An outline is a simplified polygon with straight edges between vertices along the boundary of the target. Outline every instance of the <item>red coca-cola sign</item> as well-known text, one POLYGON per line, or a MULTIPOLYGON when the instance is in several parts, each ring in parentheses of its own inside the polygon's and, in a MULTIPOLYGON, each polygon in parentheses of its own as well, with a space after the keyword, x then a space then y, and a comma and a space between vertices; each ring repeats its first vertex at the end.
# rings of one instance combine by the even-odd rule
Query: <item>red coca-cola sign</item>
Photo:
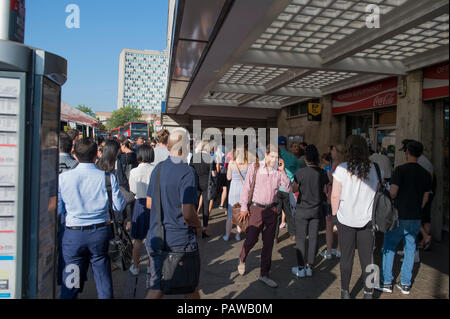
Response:
POLYGON ((397 91, 398 79, 397 77, 393 77, 354 88, 337 93, 333 95, 333 114, 339 114, 358 111, 362 110, 382 107, 393 106, 397 104, 397 91))
POLYGON ((377 96, 374 98, 373 107, 376 107, 387 106, 395 104, 396 92, 392 92, 377 96))
POLYGON ((428 100, 446 97, 450 96, 449 95, 449 62, 447 62, 432 66, 424 69, 423 72, 424 76, 423 89, 423 100, 428 100))

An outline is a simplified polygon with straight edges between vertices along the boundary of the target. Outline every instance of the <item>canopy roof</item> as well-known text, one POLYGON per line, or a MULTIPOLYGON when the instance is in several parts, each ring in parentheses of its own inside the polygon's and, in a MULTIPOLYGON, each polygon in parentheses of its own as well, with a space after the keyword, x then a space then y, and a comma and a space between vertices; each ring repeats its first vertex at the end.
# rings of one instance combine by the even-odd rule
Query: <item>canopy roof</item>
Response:
POLYGON ((284 106, 312 98, 316 98, 388 77, 404 75, 410 71, 448 60, 449 56, 449 4, 447 0, 373 0, 357 1, 327 0, 207 0, 178 0, 177 4, 171 53, 166 113, 176 116, 200 114, 239 118, 241 111, 250 109, 253 119, 263 119, 274 115, 263 110, 278 110, 284 106), (380 28, 367 28, 366 23, 368 6, 375 4, 380 10, 380 28))

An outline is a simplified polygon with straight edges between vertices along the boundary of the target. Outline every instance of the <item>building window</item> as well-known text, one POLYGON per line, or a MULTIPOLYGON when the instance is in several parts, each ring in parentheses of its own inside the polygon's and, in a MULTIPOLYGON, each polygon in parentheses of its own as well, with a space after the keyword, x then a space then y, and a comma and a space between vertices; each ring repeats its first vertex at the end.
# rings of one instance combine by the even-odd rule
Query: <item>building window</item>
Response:
POLYGON ((308 114, 308 104, 311 103, 320 103, 320 99, 312 99, 314 100, 310 100, 294 104, 287 107, 288 118, 297 116, 306 115, 308 114))

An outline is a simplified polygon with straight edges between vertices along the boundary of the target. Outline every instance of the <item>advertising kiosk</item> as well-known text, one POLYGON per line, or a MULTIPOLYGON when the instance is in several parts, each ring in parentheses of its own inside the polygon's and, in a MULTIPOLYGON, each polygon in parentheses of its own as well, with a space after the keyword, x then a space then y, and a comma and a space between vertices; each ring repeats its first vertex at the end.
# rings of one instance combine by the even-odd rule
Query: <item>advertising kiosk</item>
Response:
POLYGON ((0 40, 0 299, 9 298, 55 298, 56 275, 56 250, 58 175, 59 147, 59 124, 61 100, 61 87, 67 80, 67 60, 45 51, 7 40, 0 40))

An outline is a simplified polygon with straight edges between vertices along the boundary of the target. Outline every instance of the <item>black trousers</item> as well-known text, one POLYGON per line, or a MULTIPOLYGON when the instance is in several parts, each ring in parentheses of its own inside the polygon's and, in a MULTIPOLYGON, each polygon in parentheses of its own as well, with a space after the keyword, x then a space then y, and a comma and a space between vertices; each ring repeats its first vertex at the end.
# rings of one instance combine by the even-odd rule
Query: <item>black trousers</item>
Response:
MULTIPOLYGON (((208 193, 207 189, 201 192, 202 198, 202 210, 203 226, 205 229, 208 225, 210 212, 209 214, 209 206, 208 193)), ((200 203, 199 204, 200 206, 200 203)))
MULTIPOLYGON (((365 226, 361 228, 355 228, 344 225, 337 221, 338 237, 341 248, 340 268, 341 272, 341 289, 349 291, 349 287, 356 248, 358 249, 360 263, 363 274, 364 285, 365 285, 367 277, 371 272, 366 272, 367 266, 373 263, 374 233, 372 229, 372 223, 370 222, 365 226)), ((372 290, 365 287, 365 291, 372 291, 372 290)))
POLYGON ((278 191, 276 200, 278 204, 277 209, 278 207, 278 212, 280 212, 278 216, 278 226, 276 230, 275 237, 276 238, 278 237, 279 231, 279 227, 281 223, 282 217, 281 211, 284 211, 286 218, 287 227, 289 235, 291 236, 295 236, 296 234, 296 230, 294 216, 293 218, 291 208, 290 206, 289 193, 278 191))
POLYGON ((308 216, 304 216, 301 211, 296 211, 295 221, 296 227, 296 251, 298 266, 302 268, 305 266, 305 260, 308 265, 312 266, 314 263, 317 251, 317 246, 319 229, 320 219, 316 217, 312 218, 308 216), (308 245, 307 256, 306 253, 306 239, 307 235, 309 240, 308 245))

